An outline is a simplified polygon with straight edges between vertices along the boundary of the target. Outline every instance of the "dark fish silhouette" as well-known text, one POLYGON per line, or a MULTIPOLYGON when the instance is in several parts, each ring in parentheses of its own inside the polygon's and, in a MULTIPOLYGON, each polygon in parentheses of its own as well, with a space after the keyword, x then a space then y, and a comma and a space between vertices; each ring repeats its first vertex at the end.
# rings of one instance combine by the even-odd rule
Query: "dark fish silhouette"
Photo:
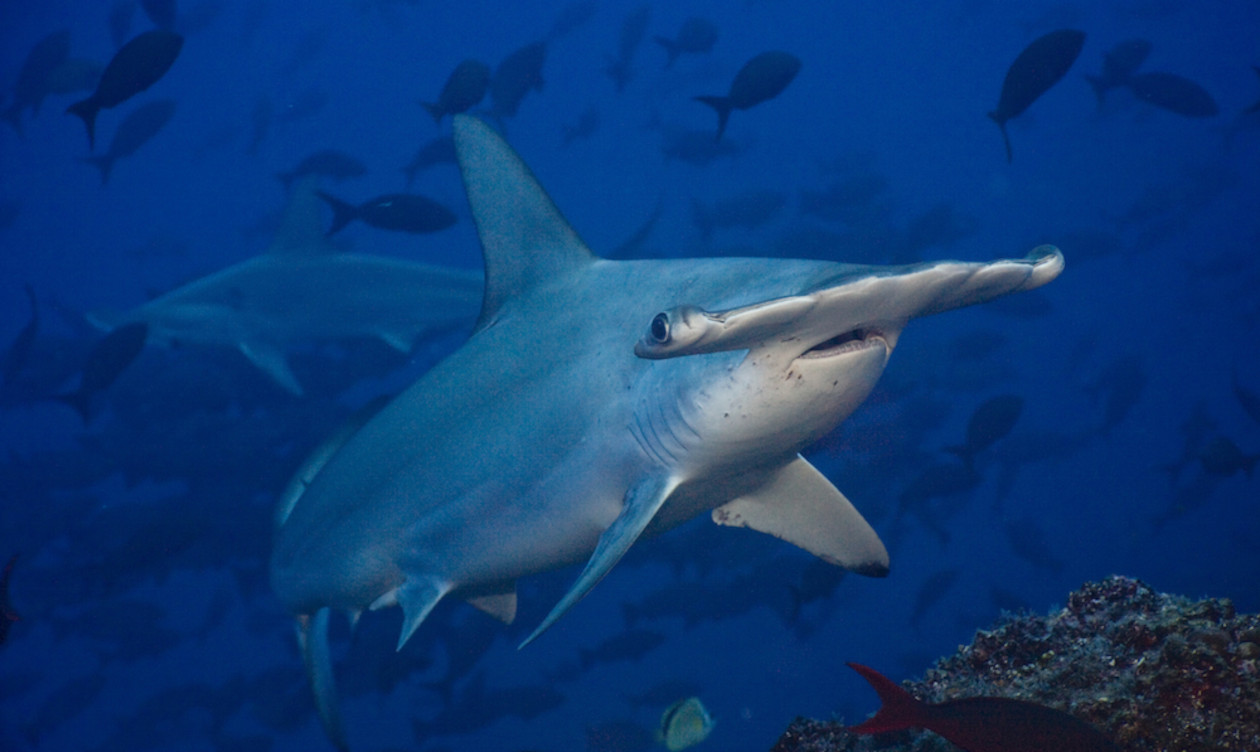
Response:
POLYGON ((24 288, 29 301, 31 314, 28 322, 19 332, 10 345, 5 356, 3 372, 3 384, 7 386, 14 382, 17 375, 29 360, 34 340, 39 328, 40 319, 37 300, 31 285, 26 284, 24 288))
POLYGON ((184 38, 170 31, 155 30, 142 33, 123 46, 108 63, 93 94, 87 98, 70 106, 66 111, 83 119, 87 130, 90 150, 94 148, 94 124, 100 110, 114 107, 153 85, 168 71, 182 48, 184 38))
POLYGON ((1012 151, 1005 123, 1023 112, 1067 73, 1081 52, 1085 39, 1085 33, 1079 30, 1063 29, 1045 34, 1032 42, 1019 54, 1007 71, 997 109, 987 114, 1000 128, 1006 149, 1007 160, 1012 162, 1012 151))
POLYGON ((164 99, 146 103, 132 112, 120 123, 106 154, 82 158, 81 161, 96 166, 101 172, 102 185, 107 183, 116 159, 131 155, 165 127, 175 112, 175 100, 164 99))
POLYGON ((1235 371, 1232 381, 1233 390, 1236 398, 1243 409, 1253 421, 1260 425, 1260 396, 1243 385, 1235 371))
POLYGON ((433 139, 421 146, 408 164, 401 169, 406 177, 406 185, 410 187, 419 173, 436 165, 445 163, 456 164, 456 157, 453 140, 450 135, 445 135, 433 139))
POLYGON ((651 5, 644 5, 626 16, 623 22, 620 34, 618 53, 614 58, 610 56, 604 72, 613 80, 618 93, 623 91, 633 76, 632 66, 634 57, 646 33, 651 13, 651 5))
POLYGON ((435 123, 440 123, 443 117, 464 112, 476 105, 483 99, 489 87, 491 71, 487 65, 477 60, 469 59, 459 63, 449 76, 435 103, 420 102, 434 119, 435 123))
POLYGON ((999 697, 973 697, 933 704, 918 700, 896 684, 871 668, 851 662, 847 664, 865 678, 877 692, 883 704, 874 717, 847 730, 859 734, 874 734, 913 728, 923 728, 934 732, 968 752, 1118 752, 1119 748, 1093 726, 1065 712, 1031 702, 999 697))
POLYGON ((333 222, 327 234, 331 236, 356 219, 377 228, 415 233, 433 233, 447 228, 455 223, 456 217, 450 210, 428 198, 412 194, 386 194, 356 206, 321 191, 316 194, 331 206, 334 212, 333 222))
POLYGON ((493 114, 499 118, 515 116, 522 101, 530 90, 542 90, 544 83, 541 72, 546 59, 547 49, 545 42, 539 41, 520 48, 501 61, 491 78, 490 87, 493 114))
POLYGON ((667 56, 665 68, 669 69, 681 54, 704 54, 710 52, 718 39, 718 29, 711 21, 698 17, 690 17, 684 21, 676 37, 672 39, 661 36, 653 36, 654 41, 664 49, 667 56))
POLYGON ((1128 81, 1128 85, 1138 99, 1171 112, 1193 118, 1213 117, 1219 113, 1219 108, 1209 93, 1195 82, 1175 74, 1163 72, 1151 72, 1132 76, 1128 81))
POLYGON ((23 110, 30 109, 33 116, 37 115, 43 100, 49 92, 47 81, 51 74, 69 59, 70 33, 67 28, 49 34, 34 45, 25 58, 12 91, 12 101, 3 114, 4 119, 11 123, 20 136, 23 132, 22 119, 23 110))
POLYGON ((718 120, 716 140, 721 140, 730 114, 733 110, 746 110, 757 104, 774 98, 784 91, 801 69, 801 61, 790 53, 779 51, 768 51, 753 57, 737 73, 726 96, 695 96, 695 100, 710 106, 717 112, 718 120))
POLYGON ((1197 455, 1204 471, 1209 474, 1221 477, 1229 477, 1241 471, 1250 478, 1258 461, 1260 463, 1260 454, 1245 454, 1232 439, 1224 436, 1217 436, 1201 449, 1197 455))
POLYGON ((159 29, 171 31, 174 27, 176 20, 176 0, 140 0, 140 5, 153 24, 159 29))
POLYGON ((74 392, 53 396, 57 400, 74 408, 81 416, 85 425, 92 421, 92 403, 96 395, 108 388, 136 358, 143 348, 148 332, 148 325, 144 322, 135 322, 119 326, 111 331, 96 344, 88 354, 82 370, 79 388, 74 392))
POLYGON ((288 188, 295 180, 312 175, 326 177, 338 182, 366 174, 367 168, 360 160, 344 152, 334 149, 323 149, 309 154, 290 170, 276 174, 278 179, 288 188))
POLYGON ((1098 76, 1086 75, 1085 77, 1093 89, 1099 105, 1103 104, 1106 93, 1112 89, 1128 84, 1129 80, 1149 55, 1153 45, 1145 39, 1132 39, 1118 43, 1104 54, 1102 71, 1098 76))
POLYGON ((599 124, 599 114, 594 105, 589 105, 582 113, 576 122, 562 126, 562 146, 567 147, 577 141, 589 138, 597 131, 599 124))
MULTIPOLYGON (((1257 100, 1256 102, 1244 110, 1245 113, 1251 113, 1260 112, 1260 100, 1257 100)), ((1260 66, 1252 66, 1255 73, 1260 77, 1260 66)))
POLYGON ((9 591, 12 571, 19 555, 13 554, 7 563, 0 577, 0 644, 4 644, 12 624, 20 620, 20 617, 13 608, 10 600, 9 591))
POLYGON ((969 465, 973 462, 975 455, 1010 433, 1019 418, 1024 402, 1023 398, 1017 395, 1008 394, 994 397, 986 401, 977 407, 969 419, 964 444, 946 447, 946 451, 956 455, 969 465))

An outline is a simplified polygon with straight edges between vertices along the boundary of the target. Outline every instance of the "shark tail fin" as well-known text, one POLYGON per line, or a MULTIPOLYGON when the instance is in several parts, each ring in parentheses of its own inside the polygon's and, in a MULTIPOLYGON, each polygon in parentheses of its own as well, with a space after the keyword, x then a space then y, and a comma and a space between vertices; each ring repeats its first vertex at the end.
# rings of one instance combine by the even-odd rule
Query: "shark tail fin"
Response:
POLYGON ((73 104, 67 108, 66 113, 75 115, 79 117, 84 121, 87 132, 89 146, 89 150, 94 150, 94 129, 95 121, 100 109, 94 98, 90 97, 73 104))
POLYGON ((358 212, 356 207, 323 191, 317 191, 316 195, 323 200, 332 208, 334 215, 332 223, 326 234, 332 236, 358 217, 358 212))
POLYGON ((724 133, 732 108, 729 97, 721 96, 695 96, 694 100, 705 104, 711 107, 717 112, 718 120, 717 132, 715 138, 715 142, 720 141, 724 133))
POLYGON ((339 750, 349 750, 339 710, 327 633, 330 610, 325 606, 312 615, 300 615, 297 620, 297 639, 322 724, 328 737, 339 750))

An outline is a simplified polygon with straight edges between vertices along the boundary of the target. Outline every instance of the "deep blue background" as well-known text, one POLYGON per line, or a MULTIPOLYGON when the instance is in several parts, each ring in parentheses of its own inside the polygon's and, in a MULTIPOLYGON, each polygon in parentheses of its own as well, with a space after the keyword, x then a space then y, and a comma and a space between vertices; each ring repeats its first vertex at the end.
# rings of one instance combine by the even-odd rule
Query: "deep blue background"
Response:
MULTIPOLYGON (((863 717, 876 699, 843 662, 855 659, 900 678, 915 674, 1015 603, 1046 611, 1083 581, 1118 572, 1182 594, 1232 597, 1242 611, 1260 608, 1260 494, 1253 478, 1207 476, 1193 454, 1218 434, 1260 453, 1260 426, 1241 409, 1234 385, 1259 393, 1260 115, 1242 113, 1260 97, 1259 12, 1249 3, 1160 0, 1074 4, 986 2, 685 2, 652 4, 648 35, 673 35, 688 15, 706 16, 721 30, 711 55, 685 56, 665 72, 663 52, 648 39, 637 51, 632 82, 620 96, 602 69, 635 2, 590 3, 590 20, 549 44, 544 91, 529 94, 505 133, 596 253, 621 245, 661 204, 664 213, 637 255, 779 254, 887 264, 913 221, 942 203, 970 234, 923 250, 924 258, 1019 256, 1045 241, 1062 246, 1068 269, 1039 296, 1045 308, 995 304, 911 324, 871 402, 811 455, 890 543, 894 571, 885 581, 851 577, 791 618, 791 587, 800 587, 810 557, 776 541, 699 522, 638 547, 586 600, 527 651, 514 648, 575 577, 569 570, 522 582, 520 620, 507 629, 458 604, 444 604, 401 656, 392 656, 397 610, 366 618, 352 650, 341 626, 335 630, 349 736, 355 749, 586 749, 588 728, 621 719, 654 729, 664 703, 633 707, 624 698, 672 679, 692 683, 718 722, 704 749, 766 750, 795 715, 863 717), (703 167, 663 158, 662 139, 679 130, 712 129, 715 115, 691 96, 722 93, 743 61, 766 49, 787 49, 804 64, 783 96, 732 117, 725 139, 742 151, 703 167), (1016 431, 980 458, 981 486, 929 504, 947 537, 897 508, 907 487, 961 438, 974 406, 1004 392, 1026 400, 1016 431), (1144 69, 1172 71, 1201 83, 1221 106, 1217 117, 1194 120, 1148 106, 1117 89, 1100 109, 1085 79, 1113 44, 1137 36, 1154 43, 1144 69), (1037 35, 1068 26, 1088 32, 1084 50, 1069 74, 1009 127, 1015 160, 1007 165, 997 130, 989 120, 1008 64, 1037 35), (546 685, 566 700, 532 720, 493 720, 508 708, 473 702, 488 724, 466 734, 413 739, 411 721, 455 723, 434 690, 450 652, 486 653, 454 679, 455 697, 493 688, 546 685), (675 614, 698 609, 698 598, 679 597, 636 625, 667 638, 640 659, 570 669, 587 650, 623 630, 623 607, 674 593, 684 581, 723 594, 690 626, 675 614), (710 204, 760 188, 783 192, 787 206, 757 230, 718 229, 706 244, 692 221, 692 200, 710 204), (865 174, 887 184, 849 223, 803 215, 799 193, 865 174), (562 149, 562 130, 593 106, 600 116, 595 135, 562 149), (1037 539, 1061 566, 1014 549, 1011 525, 1037 539), (412 670, 389 692, 363 689, 400 666, 412 670), (1212 426, 1186 446, 1184 423, 1205 414, 1212 426), (996 342, 989 355, 967 355, 959 338, 996 342), (1108 399, 1133 403, 1102 433, 1108 399), (1190 458, 1174 482, 1163 466, 1190 458)), ((267 526, 275 494, 308 448, 364 397, 405 384, 459 339, 424 344, 406 361, 365 346, 307 351, 299 375, 328 377, 323 398, 289 399, 230 353, 147 352, 116 386, 102 415, 86 430, 64 405, 30 398, 68 389, 74 382, 30 383, 3 398, 0 414, 0 559, 20 550, 11 596, 22 617, 0 650, 0 749, 320 749, 325 745, 304 687, 287 617, 266 588, 267 526)), ((22 284, 35 288, 43 310, 37 361, 70 364, 90 343, 79 312, 123 307, 264 250, 284 192, 274 176, 317 148, 338 147, 363 159, 369 174, 331 188, 353 201, 404 188, 400 167, 440 129, 415 102, 434 98, 452 67, 468 56, 494 65, 512 50, 549 34, 565 3, 209 1, 179 4, 186 45, 168 76, 97 121, 98 153, 129 110, 161 96, 178 100, 174 121, 136 154, 119 162, 107 187, 88 165, 82 122, 61 112, 74 98, 51 95, 22 137, 0 125, 0 302, 0 342, 14 337, 29 317, 22 284), (278 116, 254 155, 246 154, 255 103, 263 99, 278 116), (327 103, 310 117, 282 123, 280 114, 314 92, 327 103)), ((28 49, 52 30, 70 28, 73 56, 108 60, 107 2, 10 3, 0 13, 0 90, 9 92, 28 49)), ((456 170, 444 165, 423 173, 412 188, 457 209, 457 227, 429 237, 393 234, 356 224, 342 234, 354 250, 473 268, 481 261, 456 170)), ((137 10, 132 34, 150 24, 137 10)))

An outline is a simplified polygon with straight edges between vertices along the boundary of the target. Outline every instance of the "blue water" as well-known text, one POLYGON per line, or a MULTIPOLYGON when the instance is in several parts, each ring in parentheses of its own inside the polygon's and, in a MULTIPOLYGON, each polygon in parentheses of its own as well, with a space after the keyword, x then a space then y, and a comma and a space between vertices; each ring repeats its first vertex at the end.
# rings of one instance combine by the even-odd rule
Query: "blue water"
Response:
MULTIPOLYGON (((400 656, 393 654, 397 610, 366 616, 352 642, 340 622, 333 634, 349 738, 353 749, 587 750, 589 730, 626 720, 651 733, 669 700, 627 701, 670 680, 699 695, 718 723, 701 749, 766 750, 796 714, 861 719, 877 702, 844 662, 859 661, 904 679, 993 621, 1004 606, 1049 610, 1082 582, 1121 572, 1173 593, 1231 597, 1242 611, 1260 609, 1260 492, 1245 471, 1209 473, 1200 456, 1217 436, 1231 439, 1245 455, 1260 451, 1260 429, 1235 392, 1259 393, 1260 115, 1243 112, 1260 98, 1255 7, 1221 2, 998 3, 981 0, 887 4, 761 1, 656 3, 624 93, 602 71, 636 2, 589 3, 589 17, 564 34, 553 33, 565 2, 266 3, 261 0, 179 2, 183 52, 160 82, 97 120, 98 154, 129 111, 159 97, 178 102, 169 126, 116 166, 107 186, 88 164, 83 123, 61 112, 80 95, 51 94, 19 134, 0 124, 0 341, 9 342, 29 320, 24 283, 40 298, 41 328, 22 375, 0 400, 0 559, 19 552, 9 595, 19 615, 0 651, 0 750, 304 750, 329 748, 315 717, 288 619, 266 583, 271 505, 304 454, 367 397, 401 388, 460 341, 457 334, 426 341, 404 358, 371 343, 324 343, 293 354, 311 397, 290 398, 232 352, 149 347, 106 393, 92 425, 47 396, 74 387, 74 372, 95 338, 82 313, 134 307, 154 295, 265 250, 285 194, 275 176, 317 149, 335 147, 362 159, 368 174, 326 187, 353 202, 405 188, 401 169, 420 145, 443 133, 422 109, 462 58, 489 63, 550 34, 544 81, 504 123, 506 135, 596 253, 621 247, 660 205, 662 214, 633 256, 784 255, 873 263, 1020 256, 1041 243, 1060 244, 1068 262, 1062 277, 1040 292, 911 324, 869 404, 808 455, 867 516, 892 550, 892 574, 882 581, 849 576, 793 610, 792 593, 816 577, 809 556, 771 538, 696 522, 638 546, 591 595, 527 650, 514 649, 577 576, 571 569, 523 581, 518 622, 505 628, 460 603, 442 604, 400 656), (733 115, 723 140, 738 151, 702 166, 663 156, 662 144, 676 133, 714 129, 715 114, 692 96, 724 93, 739 65, 770 48, 796 54, 803 68, 782 96, 733 115), (1202 85, 1220 106, 1216 117, 1190 118, 1152 106, 1117 88, 1100 107, 1083 76, 1099 72, 1105 51, 1131 37, 1153 43, 1142 70, 1174 72, 1202 85), (1012 164, 990 120, 1009 63, 1037 36, 1060 27, 1085 30, 1085 47, 1067 76, 1009 124, 1012 164), (1025 400, 1014 430, 977 456, 978 486, 904 509, 910 485, 961 441, 974 408, 999 393, 1025 400), (710 206, 754 191, 778 192, 785 205, 758 227, 717 227, 703 240, 691 204, 710 206), (668 70, 652 35, 673 36, 687 16, 708 18, 720 31, 711 53, 683 56, 668 70), (853 182, 869 187, 836 217, 807 212, 805 195, 853 182), (627 611, 648 648, 635 660, 581 656, 627 629, 627 611), (598 129, 565 147, 562 132, 593 107, 598 129), (926 215, 944 219, 910 254, 907 239, 926 215), (248 154, 257 108, 272 114, 259 146, 248 154), (526 720, 524 697, 545 702, 526 720), (430 686, 446 678, 451 702, 430 686)), ((480 252, 455 168, 442 164, 420 174, 411 188, 456 210, 456 227, 423 237, 354 224, 340 235, 352 250, 476 269, 480 252)), ((109 59, 108 3, 54 1, 6 8, 0 38, 0 90, 10 92, 28 50, 51 31, 71 29, 71 58, 109 59)), ((137 8, 128 35, 152 26, 137 8)))

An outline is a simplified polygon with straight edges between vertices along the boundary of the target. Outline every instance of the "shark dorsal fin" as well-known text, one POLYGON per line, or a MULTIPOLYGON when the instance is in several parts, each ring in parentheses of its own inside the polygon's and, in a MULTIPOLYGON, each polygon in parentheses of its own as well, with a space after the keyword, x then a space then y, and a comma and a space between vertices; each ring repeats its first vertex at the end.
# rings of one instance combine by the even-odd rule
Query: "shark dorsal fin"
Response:
POLYGON ((304 255, 336 252, 335 247, 329 242, 321 225, 321 207, 316 192, 318 181, 315 176, 308 176, 294 183, 277 232, 267 253, 275 254, 297 254, 304 255))
POLYGON ((454 142, 468 200, 482 246, 485 268, 485 293, 476 331, 491 324, 505 301, 538 285, 589 265, 595 257, 564 218, 527 166, 504 140, 484 122, 471 116, 457 115, 453 123, 454 142))

